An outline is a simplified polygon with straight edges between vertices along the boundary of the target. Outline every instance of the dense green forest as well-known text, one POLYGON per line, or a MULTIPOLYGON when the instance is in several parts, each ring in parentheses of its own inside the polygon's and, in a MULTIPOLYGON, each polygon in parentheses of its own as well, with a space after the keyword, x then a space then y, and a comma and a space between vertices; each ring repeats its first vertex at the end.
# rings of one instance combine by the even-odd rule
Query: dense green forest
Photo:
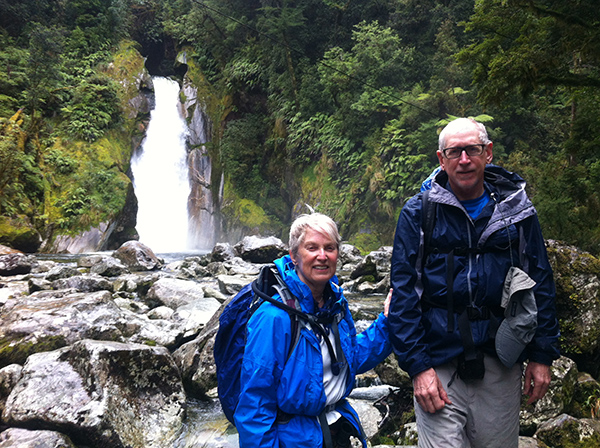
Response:
POLYGON ((202 78, 215 105, 209 113, 213 121, 210 149, 214 165, 226 175, 222 211, 225 231, 235 225, 280 235, 304 203, 337 219, 344 237, 366 251, 391 242, 399 209, 436 165, 437 131, 452 116, 475 116, 487 124, 494 146, 495 162, 521 174, 528 182, 528 191, 538 211, 546 238, 559 239, 599 254, 600 250, 600 77, 600 10, 595 0, 164 0, 0 0, 0 237, 28 228, 49 239, 58 234, 73 233, 119 217, 131 187, 127 174, 132 141, 140 129, 125 108, 131 93, 124 90, 118 74, 132 75, 139 70, 130 52, 140 52, 151 75, 202 78), (178 53, 186 50, 186 66, 176 62, 178 53))

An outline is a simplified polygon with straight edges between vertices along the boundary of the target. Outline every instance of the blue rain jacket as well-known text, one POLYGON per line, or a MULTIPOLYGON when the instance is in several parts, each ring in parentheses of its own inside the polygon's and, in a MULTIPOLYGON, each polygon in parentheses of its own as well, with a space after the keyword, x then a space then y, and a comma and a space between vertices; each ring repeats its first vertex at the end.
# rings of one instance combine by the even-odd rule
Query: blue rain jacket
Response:
MULTIPOLYGON (((250 319, 247 328, 247 341, 241 373, 241 393, 234 417, 239 436, 241 448, 266 448, 271 447, 318 448, 323 446, 321 428, 317 418, 325 408, 326 398, 323 386, 323 361, 318 338, 312 330, 302 326, 299 340, 287 360, 291 339, 291 320, 288 313, 268 303, 263 303, 250 319), (277 419, 278 409, 289 415, 289 419, 277 419)), ((339 312, 343 313, 343 320, 338 324, 342 349, 349 366, 349 375, 344 397, 348 396, 354 386, 356 374, 370 370, 391 354, 387 318, 381 313, 373 324, 365 331, 357 335, 347 302, 335 276, 329 281, 334 299, 329 311, 335 314, 339 312)), ((299 300, 302 311, 312 314, 317 312, 310 289, 299 278, 288 255, 274 261, 290 290, 299 300)), ((358 428, 358 415, 344 398, 336 404, 336 409, 358 428)))
MULTIPOLYGON (((536 212, 525 192, 525 182, 522 178, 499 167, 488 164, 485 171, 485 187, 497 201, 491 200, 475 220, 471 219, 456 197, 447 187, 448 177, 444 171, 437 174, 432 183, 428 201, 438 203, 436 219, 429 247, 439 248, 423 260, 423 237, 421 211, 422 192, 410 199, 401 212, 396 229, 391 268, 391 282, 394 291, 389 313, 390 336, 400 366, 412 377, 425 370, 446 363, 462 353, 463 347, 457 324, 459 313, 469 305, 489 307, 499 319, 503 319, 503 310, 500 306, 504 279, 511 265, 520 266, 520 244, 524 244, 523 268, 536 283, 534 289, 538 310, 538 327, 534 338, 520 358, 550 365, 559 355, 558 343, 559 331, 555 307, 555 286, 536 212), (480 248, 479 253, 454 254, 453 272, 454 332, 448 332, 447 290, 447 253, 453 248, 480 248), (521 226, 523 238, 519 237, 521 226)), ((493 342, 490 337, 490 320, 470 321, 474 344, 493 355, 493 342)))

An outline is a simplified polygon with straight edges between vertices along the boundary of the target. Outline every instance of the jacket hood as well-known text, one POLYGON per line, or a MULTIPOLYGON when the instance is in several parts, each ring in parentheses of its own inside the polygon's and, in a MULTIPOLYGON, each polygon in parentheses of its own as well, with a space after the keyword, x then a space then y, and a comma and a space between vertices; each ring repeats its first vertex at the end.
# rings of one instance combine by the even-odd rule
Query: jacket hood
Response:
MULTIPOLYGON (((289 255, 286 255, 274 261, 274 262, 282 278, 285 282, 290 290, 298 299, 303 311, 314 315, 317 311, 324 312, 328 310, 318 310, 316 309, 310 288, 299 278, 294 265, 289 255)), ((331 290, 330 299, 326 305, 330 312, 339 312, 339 307, 342 307, 343 296, 342 289, 338 284, 337 276, 334 275, 329 281, 326 291, 331 290)))
MULTIPOLYGON (((522 177, 501 167, 489 164, 484 170, 484 182, 492 198, 496 202, 496 206, 487 226, 478 243, 482 246, 489 236, 499 229, 523 220, 535 214, 535 209, 527 195, 525 189, 526 183, 522 177)), ((435 202, 456 206, 462 208, 461 204, 454 194, 448 190, 448 174, 444 171, 440 171, 435 177, 432 183, 430 199, 435 202)))

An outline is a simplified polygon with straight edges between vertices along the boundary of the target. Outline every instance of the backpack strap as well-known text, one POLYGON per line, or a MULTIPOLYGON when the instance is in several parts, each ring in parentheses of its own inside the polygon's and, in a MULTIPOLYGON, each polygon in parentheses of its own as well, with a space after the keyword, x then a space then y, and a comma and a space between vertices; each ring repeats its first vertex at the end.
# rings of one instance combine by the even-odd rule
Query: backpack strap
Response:
POLYGON ((424 235, 424 242, 423 240, 424 247, 422 261, 424 267, 427 257, 431 251, 431 239, 436 218, 438 204, 435 202, 431 203, 429 196, 430 190, 425 190, 422 194, 421 219, 421 225, 424 235))
MULTIPOLYGON (((331 322, 339 355, 341 355, 339 360, 327 333, 320 319, 315 316, 301 311, 298 300, 290 291, 278 272, 274 265, 267 265, 262 268, 257 279, 252 282, 252 290, 257 297, 285 311, 289 314, 292 321, 293 338, 299 337, 299 328, 294 329, 294 322, 298 319, 307 322, 314 331, 318 332, 325 341, 332 360, 332 373, 337 376, 340 372, 340 368, 345 361, 341 345, 336 318, 331 322), (279 301, 271 296, 278 292, 284 301, 293 303, 293 306, 279 301)), ((295 338, 290 345, 290 350, 288 353, 288 359, 297 341, 295 338)))

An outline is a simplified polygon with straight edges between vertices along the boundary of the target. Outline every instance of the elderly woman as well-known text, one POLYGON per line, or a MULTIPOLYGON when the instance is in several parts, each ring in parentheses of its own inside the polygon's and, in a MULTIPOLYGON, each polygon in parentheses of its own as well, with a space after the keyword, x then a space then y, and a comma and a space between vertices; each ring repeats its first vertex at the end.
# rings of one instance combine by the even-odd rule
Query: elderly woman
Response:
POLYGON ((303 311, 329 323, 324 325, 330 344, 321 333, 314 331, 309 324, 300 324, 300 337, 291 351, 291 319, 288 313, 269 303, 262 304, 249 320, 247 328, 247 342, 242 366, 240 398, 234 416, 241 448, 256 447, 303 447, 310 448, 350 447, 350 435, 359 438, 366 448, 366 441, 357 414, 345 399, 354 387, 356 374, 365 372, 374 367, 392 352, 388 336, 387 311, 389 296, 384 311, 368 329, 357 335, 347 302, 335 276, 341 238, 334 221, 325 215, 315 213, 298 217, 291 226, 289 242, 290 254, 274 261, 275 265, 292 294, 296 296, 303 311), (334 366, 331 359, 339 361, 334 366))

